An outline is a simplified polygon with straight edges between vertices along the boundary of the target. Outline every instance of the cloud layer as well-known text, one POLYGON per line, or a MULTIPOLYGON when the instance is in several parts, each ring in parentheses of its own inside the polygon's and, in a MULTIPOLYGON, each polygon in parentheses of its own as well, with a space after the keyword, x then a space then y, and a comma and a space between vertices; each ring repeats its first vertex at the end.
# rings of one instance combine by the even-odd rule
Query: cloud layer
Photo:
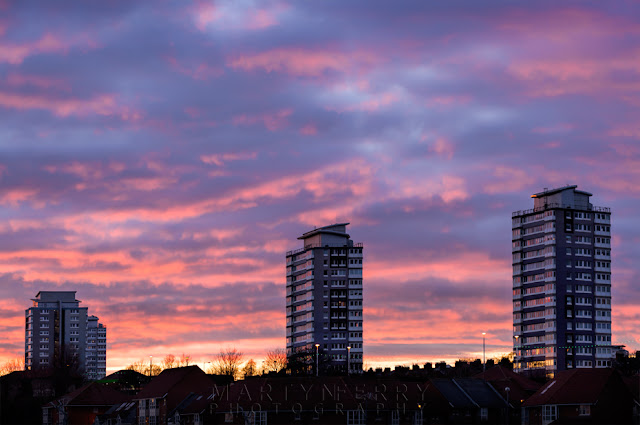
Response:
POLYGON ((24 355, 23 311, 38 290, 71 289, 109 328, 108 369, 113 370, 144 357, 186 352, 203 363, 222 347, 233 345, 259 360, 267 347, 284 347, 284 252, 298 247, 297 236, 315 226, 349 220, 354 240, 365 243, 365 363, 372 365, 472 357, 481 353, 481 332, 486 332, 489 353, 502 354, 511 350, 510 212, 531 207, 530 193, 570 183, 595 194, 593 202, 613 209, 613 340, 639 350, 637 337, 639 296, 633 285, 640 275, 637 212, 640 207, 640 127, 637 122, 640 85, 640 9, 634 2, 538 2, 524 5, 501 1, 444 3, 363 1, 203 1, 116 1, 103 4, 0 2, 0 293, 1 360, 24 355))

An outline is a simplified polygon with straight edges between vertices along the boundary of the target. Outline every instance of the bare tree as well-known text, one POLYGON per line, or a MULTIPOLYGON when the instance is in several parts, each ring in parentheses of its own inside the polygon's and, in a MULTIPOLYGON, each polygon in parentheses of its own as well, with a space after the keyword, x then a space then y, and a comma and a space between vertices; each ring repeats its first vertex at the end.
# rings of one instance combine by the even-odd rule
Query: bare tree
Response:
POLYGON ((188 366, 191 360, 191 356, 187 354, 186 355, 183 353, 180 358, 178 362, 177 366, 181 367, 188 366))
POLYGON ((286 369, 288 362, 287 357, 286 350, 279 348, 268 351, 266 356, 263 362, 263 371, 270 371, 279 372, 286 369))
POLYGON ((163 369, 160 365, 156 364, 152 364, 151 361, 146 361, 145 359, 141 359, 129 365, 124 369, 129 370, 133 370, 144 375, 151 376, 156 376, 160 374, 163 369))
POLYGON ((163 370, 164 369, 170 369, 178 366, 178 362, 173 354, 169 354, 164 357, 161 364, 163 370))
POLYGON ((252 359, 250 359, 244 366, 242 369, 242 374, 243 378, 252 377, 250 376, 255 376, 258 374, 256 362, 252 359))
POLYGON ((231 376, 234 380, 240 377, 240 367, 243 357, 243 353, 234 348, 227 348, 220 351, 214 358, 212 369, 215 374, 222 375, 231 376))
POLYGON ((149 366, 148 363, 143 360, 139 360, 129 365, 124 369, 128 370, 132 370, 142 374, 148 374, 149 370, 149 366))
POLYGON ((0 367, 0 376, 5 375, 11 373, 15 371, 19 371, 24 370, 24 358, 15 358, 8 361, 1 366, 0 367))

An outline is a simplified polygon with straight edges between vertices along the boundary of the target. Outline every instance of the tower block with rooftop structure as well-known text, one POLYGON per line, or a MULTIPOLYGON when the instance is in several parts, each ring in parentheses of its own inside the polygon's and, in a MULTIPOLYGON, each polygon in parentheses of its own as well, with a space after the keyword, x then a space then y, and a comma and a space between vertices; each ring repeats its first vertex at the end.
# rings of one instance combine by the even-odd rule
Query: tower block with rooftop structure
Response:
POLYGON ((299 353, 308 353, 310 370, 315 369, 320 356, 321 369, 330 368, 335 371, 362 373, 363 350, 363 243, 354 243, 346 232, 347 223, 339 223, 308 231, 298 238, 303 241, 303 247, 286 253, 286 345, 289 358, 299 353))
POLYGON ((530 375, 545 375, 552 377, 559 371, 575 368, 596 368, 611 367, 612 360, 611 335, 611 214, 610 208, 593 206, 590 202, 591 193, 578 190, 576 184, 533 194, 534 208, 512 213, 513 311, 513 338, 515 357, 515 370, 530 375))
POLYGON ((88 379, 100 379, 106 375, 106 328, 98 322, 98 318, 94 316, 88 316, 88 307, 80 307, 80 301, 76 299, 76 291, 40 291, 32 300, 32 307, 25 310, 25 369, 30 370, 53 368, 63 362, 72 362, 78 371, 83 371, 88 379))

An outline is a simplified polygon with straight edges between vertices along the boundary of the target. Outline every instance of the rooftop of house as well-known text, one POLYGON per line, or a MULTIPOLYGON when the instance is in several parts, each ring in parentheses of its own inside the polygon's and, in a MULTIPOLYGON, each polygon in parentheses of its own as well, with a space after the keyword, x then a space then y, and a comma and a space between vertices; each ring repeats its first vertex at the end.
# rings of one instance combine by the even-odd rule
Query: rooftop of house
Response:
POLYGON ((608 369, 574 369, 558 372, 555 378, 544 385, 533 395, 524 402, 523 406, 533 406, 555 404, 593 404, 597 402, 609 382, 613 378, 617 378, 618 381, 622 382, 616 371, 608 369))

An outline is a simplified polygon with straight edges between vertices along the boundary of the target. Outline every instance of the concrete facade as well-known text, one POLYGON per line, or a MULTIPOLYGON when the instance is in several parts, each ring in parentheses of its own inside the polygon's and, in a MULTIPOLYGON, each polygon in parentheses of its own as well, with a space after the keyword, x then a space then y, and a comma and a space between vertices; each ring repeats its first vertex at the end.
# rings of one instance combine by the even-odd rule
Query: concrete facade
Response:
POLYGON ((611 214, 610 208, 594 207, 589 201, 591 193, 580 191, 573 185, 534 194, 534 209, 512 213, 513 306, 513 329, 515 360, 515 370, 529 374, 544 374, 552 378, 557 371, 575 368, 592 368, 611 367, 612 356, 611 339, 611 214))
POLYGON ((363 245, 352 241, 346 231, 346 226, 350 223, 340 223, 311 230, 298 238, 303 241, 303 248, 288 252, 286 258, 286 340, 287 354, 291 356, 300 352, 315 354, 317 350, 324 366, 339 371, 346 371, 349 364, 351 373, 362 373, 363 353, 363 245))
MULTIPOLYGON (((51 368, 56 366, 55 362, 63 358, 66 363, 70 359, 74 359, 79 370, 88 371, 86 357, 88 331, 88 307, 79 307, 80 301, 75 298, 76 291, 40 291, 32 300, 33 306, 25 310, 25 369, 30 370, 51 368)), ((106 363, 106 328, 105 328, 104 339, 104 357, 106 363)), ((96 375, 96 371, 91 370, 92 374, 96 375)), ((93 316, 96 324, 98 319, 93 316)))
POLYGON ((107 328, 101 323, 99 323, 99 318, 95 316, 89 316, 87 320, 86 355, 86 360, 85 373, 88 379, 93 380, 97 380, 106 376, 106 338, 107 328))

